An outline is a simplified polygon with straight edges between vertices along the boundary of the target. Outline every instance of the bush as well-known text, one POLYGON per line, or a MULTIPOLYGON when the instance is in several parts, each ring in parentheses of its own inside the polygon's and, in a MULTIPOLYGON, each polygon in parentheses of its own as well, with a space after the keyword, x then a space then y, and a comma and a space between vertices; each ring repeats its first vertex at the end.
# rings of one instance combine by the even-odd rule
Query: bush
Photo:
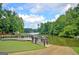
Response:
POLYGON ((69 25, 65 27, 62 32, 59 33, 59 36, 70 37, 74 37, 76 35, 77 31, 78 30, 76 26, 73 27, 73 25, 69 25))

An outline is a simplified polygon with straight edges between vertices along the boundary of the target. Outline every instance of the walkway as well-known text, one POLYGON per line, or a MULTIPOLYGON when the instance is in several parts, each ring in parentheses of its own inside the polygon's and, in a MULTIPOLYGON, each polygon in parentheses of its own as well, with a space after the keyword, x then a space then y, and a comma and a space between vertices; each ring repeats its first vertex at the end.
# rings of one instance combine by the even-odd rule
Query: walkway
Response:
POLYGON ((42 49, 38 50, 30 51, 19 52, 13 53, 9 53, 12 55, 75 55, 77 53, 75 52, 74 52, 72 48, 68 47, 61 46, 53 45, 48 45, 47 48, 42 49))

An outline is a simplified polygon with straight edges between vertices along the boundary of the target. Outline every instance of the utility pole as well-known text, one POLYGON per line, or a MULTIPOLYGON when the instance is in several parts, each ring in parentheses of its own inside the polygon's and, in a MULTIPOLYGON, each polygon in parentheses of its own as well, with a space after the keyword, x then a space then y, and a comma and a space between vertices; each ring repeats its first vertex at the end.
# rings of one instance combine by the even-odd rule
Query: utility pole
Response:
POLYGON ((38 32, 39 30, 39 26, 41 25, 37 24, 38 28, 38 32))

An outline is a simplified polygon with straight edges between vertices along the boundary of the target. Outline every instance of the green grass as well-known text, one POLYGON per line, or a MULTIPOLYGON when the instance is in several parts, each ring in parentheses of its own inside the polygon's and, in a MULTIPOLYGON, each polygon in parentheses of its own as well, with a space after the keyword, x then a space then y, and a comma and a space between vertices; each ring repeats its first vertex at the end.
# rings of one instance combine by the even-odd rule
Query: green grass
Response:
POLYGON ((76 51, 79 55, 79 47, 73 47, 74 51, 76 51))
POLYGON ((54 36, 49 35, 48 38, 50 39, 48 40, 50 44, 56 45, 67 46, 73 48, 73 50, 77 52, 79 55, 79 39, 70 38, 66 38, 62 37, 54 36))
POLYGON ((67 46, 74 47, 79 47, 79 40, 78 39, 68 38, 61 37, 55 36, 48 36, 49 40, 48 39, 49 43, 57 45, 67 46))
POLYGON ((8 52, 9 53, 22 51, 27 51, 39 49, 44 48, 44 46, 40 45, 33 44, 32 42, 28 41, 0 41, 0 52, 8 52))

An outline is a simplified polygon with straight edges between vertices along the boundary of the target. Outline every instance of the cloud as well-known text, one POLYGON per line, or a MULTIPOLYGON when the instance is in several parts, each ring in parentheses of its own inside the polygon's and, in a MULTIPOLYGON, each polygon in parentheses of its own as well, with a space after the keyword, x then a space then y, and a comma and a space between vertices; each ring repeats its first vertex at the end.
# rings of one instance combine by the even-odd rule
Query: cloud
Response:
POLYGON ((57 20, 59 17, 61 15, 67 11, 68 11, 69 8, 73 8, 77 6, 77 4, 65 4, 67 5, 63 8, 65 9, 61 9, 63 10, 59 13, 61 14, 56 14, 54 18, 49 21, 49 22, 53 22, 57 20), (62 12, 63 12, 63 13, 62 14, 62 12))
POLYGON ((71 4, 67 4, 65 8, 64 7, 64 11, 67 11, 70 7, 71 9, 71 4))
POLYGON ((45 19, 44 18, 43 16, 33 15, 34 14, 27 15, 19 14, 19 16, 23 18, 24 21, 27 21, 32 23, 37 22, 41 22, 45 19))
POLYGON ((61 14, 63 11, 63 14, 71 8, 73 9, 73 8, 77 6, 77 3, 73 3, 69 4, 65 4, 67 5, 62 9, 61 14))
POLYGON ((27 15, 19 14, 20 17, 22 17, 25 25, 24 27, 35 28, 39 27, 37 25, 43 22, 44 20, 45 22, 45 18, 43 16, 33 15, 34 14, 27 15), (28 26, 28 24, 29 24, 29 25, 28 26))
POLYGON ((70 7, 74 7, 77 6, 77 3, 40 3, 36 4, 28 5, 31 6, 29 9, 31 13, 40 13, 48 11, 55 11, 64 10, 59 12, 63 13, 69 9, 70 7))
POLYGON ((34 15, 33 14, 27 15, 19 14, 19 16, 23 18, 24 23, 25 27, 24 25, 25 28, 30 28, 37 29, 38 28, 38 24, 50 22, 52 22, 56 21, 56 20, 60 15, 61 14, 57 14, 55 17, 55 18, 49 20, 42 16, 34 15))
POLYGON ((65 9, 61 9, 63 10, 58 14, 55 15, 55 18, 52 19, 48 22, 53 22, 57 20, 58 19, 60 15, 64 14, 65 12, 69 10, 69 8, 73 8, 77 6, 77 4, 65 4, 67 5, 63 8, 65 9), (63 13, 62 14, 62 12, 63 12, 63 13))
POLYGON ((42 10, 42 6, 38 4, 36 6, 31 8, 30 11, 32 13, 36 13, 41 11, 42 10))
POLYGON ((19 10, 24 10, 24 8, 22 7, 19 7, 15 9, 19 10))
POLYGON ((14 11, 18 11, 16 10, 20 11, 19 10, 21 11, 25 9, 23 7, 19 7, 15 8, 14 7, 10 7, 9 10, 14 11))
MULTIPOLYGON (((29 7, 29 11, 32 13, 40 13, 48 11, 52 10, 51 11, 56 9, 54 8, 57 8, 65 6, 65 4, 55 3, 39 3, 37 4, 28 5, 31 7, 29 7)), ((28 8, 26 7, 25 7, 26 9, 28 8)))
POLYGON ((63 14, 65 14, 65 13, 68 9, 72 7, 72 8, 76 7, 77 4, 73 3, 25 3, 27 4, 23 4, 19 5, 21 4, 16 4, 16 6, 14 5, 16 7, 13 7, 12 3, 11 5, 9 4, 11 6, 7 6, 9 5, 7 4, 2 5, 7 8, 5 9, 9 8, 9 10, 15 11, 20 15, 18 16, 22 17, 25 25, 24 27, 37 28, 38 27, 37 24, 44 23, 49 22, 47 21, 51 22, 56 21, 59 16, 63 14))

